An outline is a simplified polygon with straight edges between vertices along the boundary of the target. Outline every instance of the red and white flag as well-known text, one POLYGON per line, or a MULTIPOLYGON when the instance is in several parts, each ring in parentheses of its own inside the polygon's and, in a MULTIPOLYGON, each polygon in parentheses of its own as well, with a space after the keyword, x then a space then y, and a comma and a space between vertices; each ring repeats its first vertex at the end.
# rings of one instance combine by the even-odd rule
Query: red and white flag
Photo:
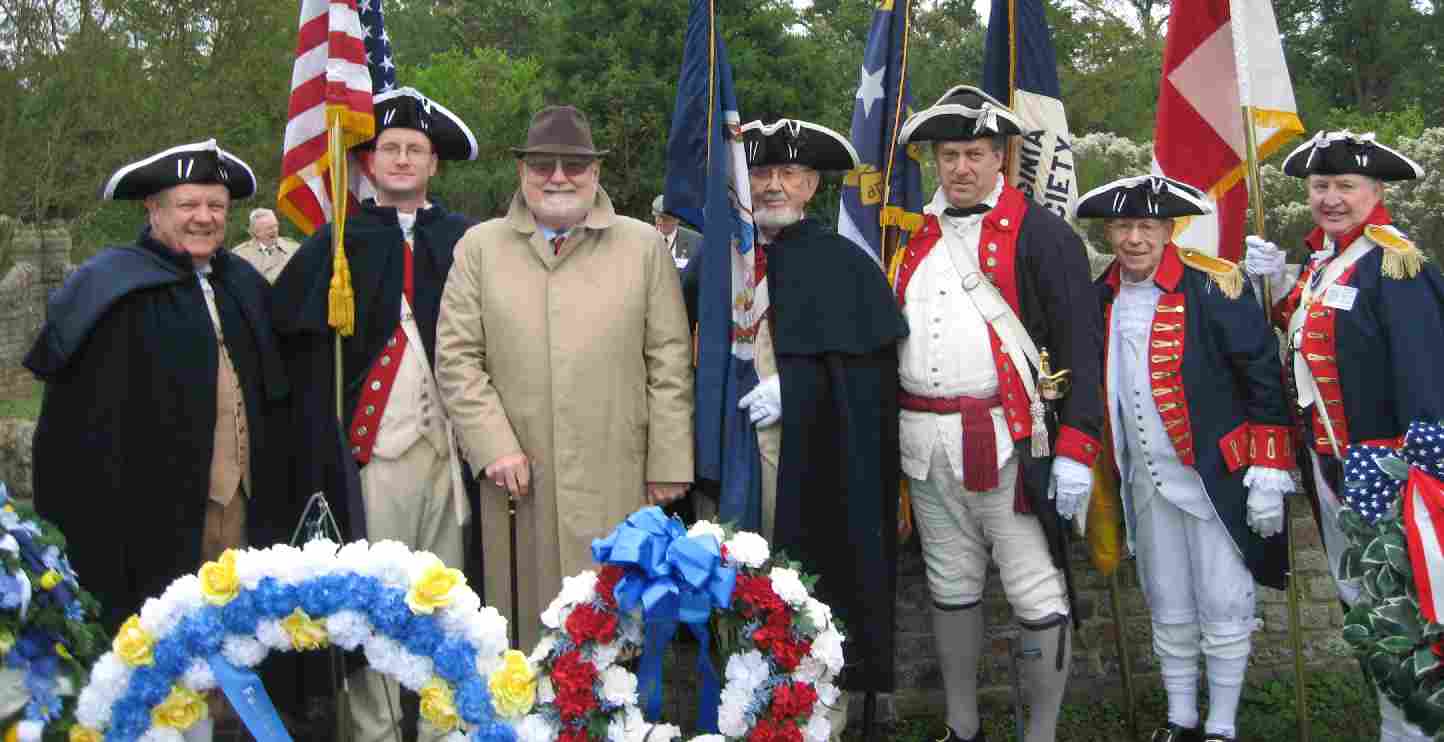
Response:
MULTIPOLYGON (((366 40, 369 30, 363 27, 356 0, 303 0, 300 7, 299 30, 285 133, 278 209, 308 235, 332 219, 332 200, 329 181, 328 129, 338 119, 342 124, 345 149, 373 138, 375 125, 372 98, 372 74, 368 67, 366 40)), ((353 197, 364 195, 369 184, 365 164, 354 161, 348 172, 353 197)))
POLYGON ((1176 244, 1234 260, 1241 259, 1247 207, 1247 151, 1242 106, 1251 106, 1260 161, 1303 132, 1270 0, 1178 0, 1172 4, 1165 46, 1154 145, 1154 171, 1196 186, 1211 196, 1217 207, 1215 214, 1176 220, 1174 240, 1176 244))
POLYGON ((1403 518, 1409 555, 1421 614, 1432 622, 1439 622, 1444 613, 1444 483, 1417 467, 1411 467, 1403 493, 1403 518))

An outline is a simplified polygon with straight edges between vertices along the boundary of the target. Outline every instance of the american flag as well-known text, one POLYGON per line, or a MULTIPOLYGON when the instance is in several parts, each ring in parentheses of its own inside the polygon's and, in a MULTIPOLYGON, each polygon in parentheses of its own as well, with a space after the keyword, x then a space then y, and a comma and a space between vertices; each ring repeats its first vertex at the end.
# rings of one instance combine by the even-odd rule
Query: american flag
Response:
POLYGON ((1343 502, 1370 524, 1374 524, 1390 512, 1390 508, 1398 498, 1400 483, 1388 474, 1379 464, 1380 459, 1395 455, 1394 449, 1382 446, 1355 444, 1347 448, 1343 467, 1344 475, 1343 502))
MULTIPOLYGON (((342 123, 344 146, 348 149, 374 137, 373 90, 389 90, 395 84, 395 69, 381 11, 381 0, 363 0, 360 8, 355 0, 302 0, 282 163, 282 180, 278 196, 278 209, 308 235, 332 219, 329 179, 328 126, 337 119, 342 123)), ((348 170, 351 196, 357 200, 375 193, 366 172, 368 163, 352 157, 348 170)))

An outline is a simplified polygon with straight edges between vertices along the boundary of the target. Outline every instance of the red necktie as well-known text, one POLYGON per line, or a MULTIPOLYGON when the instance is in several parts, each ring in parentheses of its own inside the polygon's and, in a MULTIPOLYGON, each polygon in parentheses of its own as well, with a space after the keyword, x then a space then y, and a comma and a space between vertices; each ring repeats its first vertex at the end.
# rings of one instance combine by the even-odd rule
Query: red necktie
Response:
POLYGON ((565 240, 565 235, 558 235, 551 240, 554 250, 554 255, 558 255, 561 248, 565 240))

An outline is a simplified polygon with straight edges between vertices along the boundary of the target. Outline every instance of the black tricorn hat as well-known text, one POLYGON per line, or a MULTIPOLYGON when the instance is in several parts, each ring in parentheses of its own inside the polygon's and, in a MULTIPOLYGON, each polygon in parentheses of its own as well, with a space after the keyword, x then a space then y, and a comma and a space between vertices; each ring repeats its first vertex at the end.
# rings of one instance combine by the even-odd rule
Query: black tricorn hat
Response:
POLYGON ((802 120, 785 118, 764 124, 760 119, 749 122, 740 128, 749 167, 797 163, 821 171, 848 171, 858 167, 860 161, 855 149, 845 137, 826 127, 802 120))
POLYGON ((176 146, 120 168, 108 179, 101 192, 102 200, 140 200, 175 186, 186 184, 217 184, 226 186, 232 199, 244 199, 254 194, 257 186, 253 171, 243 160, 218 147, 215 138, 196 143, 176 146))
MULTIPOLYGON (((383 131, 390 128, 410 128, 421 132, 429 138, 438 158, 442 160, 474 160, 478 155, 478 145, 472 132, 462 120, 448 109, 411 87, 403 87, 375 95, 374 104, 377 137, 383 131)), ((375 146, 374 138, 367 146, 375 146)))
POLYGON ((1421 166, 1402 154, 1376 141, 1373 133, 1355 134, 1347 130, 1334 132, 1320 131, 1315 137, 1296 148, 1284 161, 1283 169, 1286 174, 1302 178, 1315 174, 1324 175, 1358 174, 1384 181, 1410 180, 1423 177, 1424 172, 1421 166))
POLYGON ((959 85, 950 89, 931 107, 908 117, 899 133, 899 142, 948 141, 966 141, 995 136, 1010 136, 1022 134, 1024 130, 1021 120, 1003 103, 973 86, 959 85))
POLYGON ((525 146, 513 148, 514 153, 520 157, 529 154, 545 154, 601 157, 610 150, 597 150, 594 145, 589 122, 581 111, 570 105, 544 107, 534 115, 529 126, 525 146))
POLYGON ((1202 191, 1181 181, 1158 175, 1145 175, 1119 179, 1089 191, 1080 197, 1075 208, 1075 218, 1149 218, 1164 219, 1212 213, 1214 209, 1202 191))

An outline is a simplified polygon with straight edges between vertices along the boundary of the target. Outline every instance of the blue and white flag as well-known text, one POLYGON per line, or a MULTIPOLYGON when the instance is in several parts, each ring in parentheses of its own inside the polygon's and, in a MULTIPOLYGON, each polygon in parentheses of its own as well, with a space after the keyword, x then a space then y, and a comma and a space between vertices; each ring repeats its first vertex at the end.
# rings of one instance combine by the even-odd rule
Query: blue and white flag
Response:
POLYGON ((738 408, 738 400, 758 383, 752 344, 769 305, 765 282, 756 280, 749 182, 730 63, 707 0, 692 0, 681 71, 668 144, 664 199, 668 210, 703 228, 703 251, 687 268, 698 271, 698 351, 695 424, 697 476, 721 482, 721 519, 748 531, 760 528, 760 460, 755 432, 747 415, 738 408))
POLYGON ((993 0, 988 27, 984 61, 983 88, 986 93, 1006 103, 1023 122, 1024 134, 1010 145, 1009 182, 1035 201, 1068 220, 1077 199, 1077 181, 1072 143, 1058 81, 1056 56, 1041 0, 993 0), (1009 18, 1010 6, 1015 10, 1015 17, 1009 18))
POLYGON ((849 137, 863 164, 844 179, 837 230, 863 248, 880 264, 883 250, 882 235, 884 226, 897 225, 909 233, 922 225, 922 195, 920 165, 904 147, 897 147, 897 133, 908 114, 911 101, 907 73, 906 56, 910 0, 878 0, 863 57, 849 137))

